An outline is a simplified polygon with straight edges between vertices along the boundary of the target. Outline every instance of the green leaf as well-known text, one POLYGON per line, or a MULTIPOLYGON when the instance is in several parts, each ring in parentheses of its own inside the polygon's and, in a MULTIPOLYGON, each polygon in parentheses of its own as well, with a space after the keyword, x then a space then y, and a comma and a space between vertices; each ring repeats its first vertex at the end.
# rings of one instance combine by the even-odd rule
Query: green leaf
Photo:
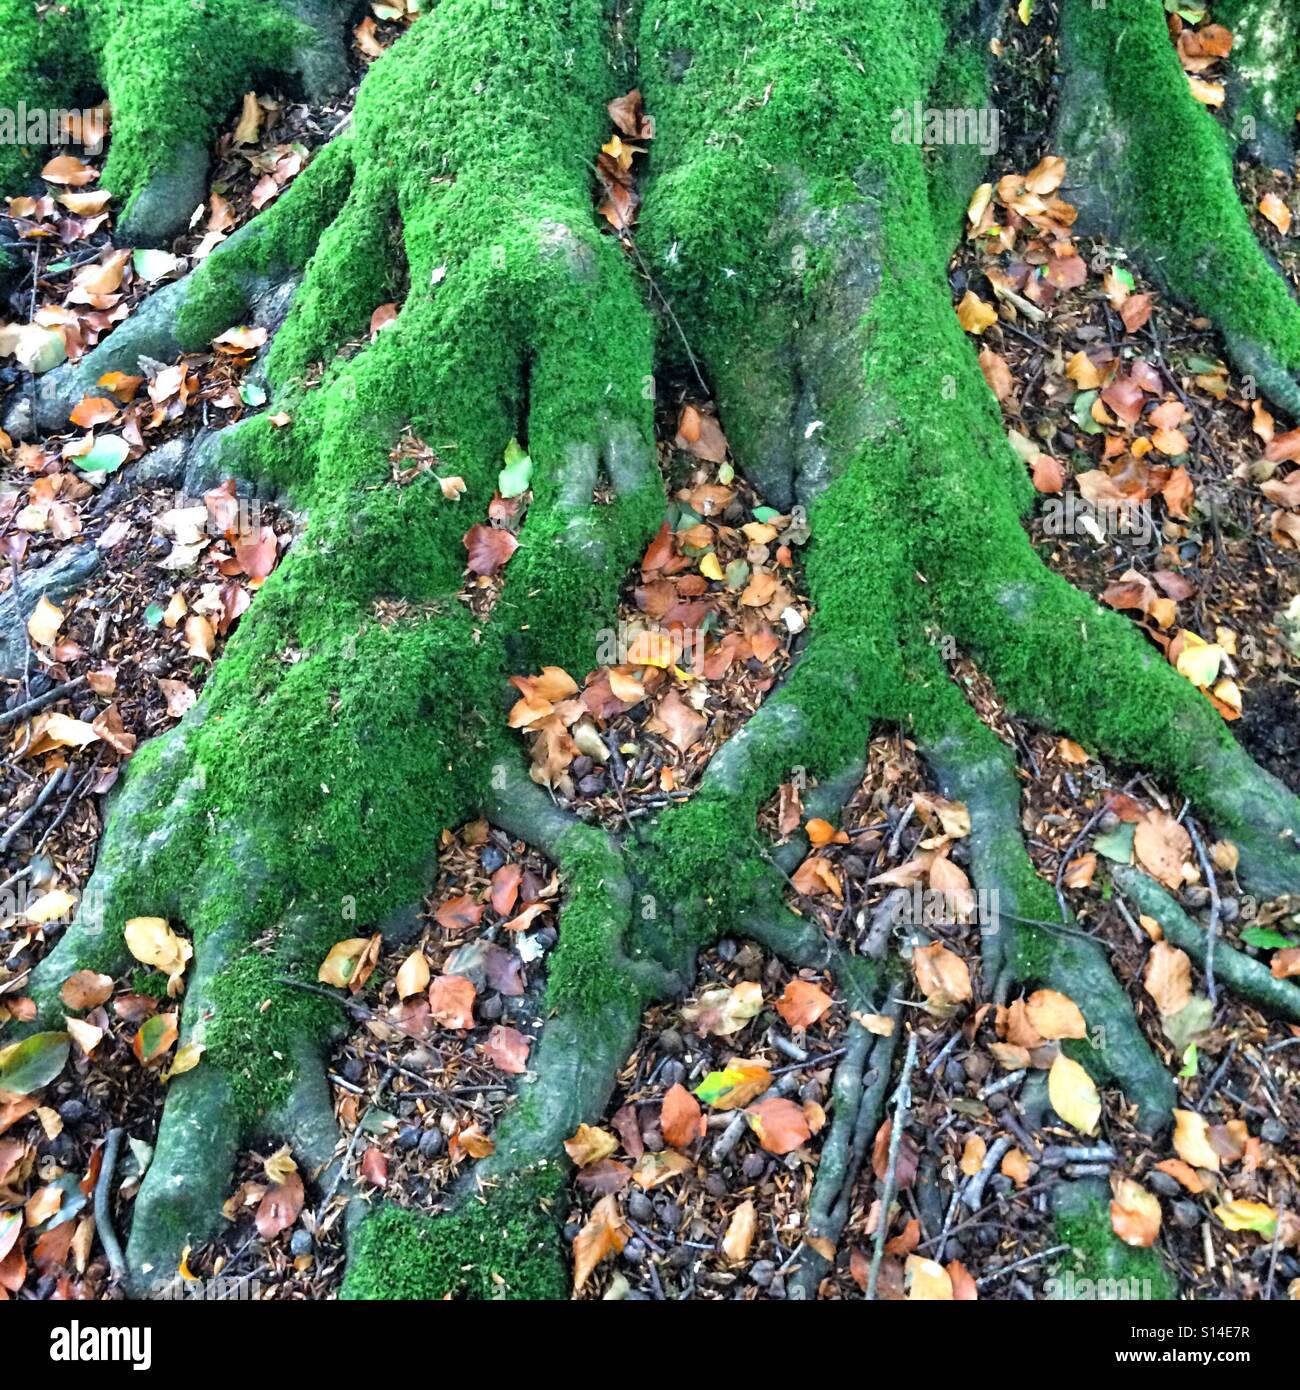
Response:
POLYGON ((530 484, 532 461, 516 439, 512 438, 504 452, 505 466, 499 474, 498 489, 502 498, 512 498, 520 495, 527 490, 530 484))
POLYGON ((139 1031, 139 1059, 143 1065, 147 1065, 163 1054, 171 1045, 174 1040, 174 1019, 168 1014, 155 1014, 144 1023, 139 1031))
POLYGON ((1196 1076, 1198 1072, 1198 1050, 1196 1044, 1192 1043, 1187 1046, 1183 1053, 1183 1066, 1177 1075, 1181 1078, 1191 1078, 1196 1076))
POLYGON ((1118 282, 1131 292, 1135 289, 1135 282, 1133 276, 1126 268, 1117 265, 1112 267, 1112 273, 1118 282))
POLYGON ((1273 929, 1262 927, 1251 927, 1242 932, 1242 940, 1250 946, 1263 949, 1285 949, 1295 946, 1296 942, 1273 929))
POLYGON ((762 523, 770 523, 774 521, 782 515, 778 510, 768 506, 760 506, 754 508, 752 513, 755 519, 762 523))
POLYGON ((1101 432, 1101 426, 1091 417, 1091 408, 1100 393, 1096 389, 1083 392, 1076 396, 1072 411, 1072 417, 1080 429, 1089 434, 1097 434, 1101 432))
POLYGON ((129 455, 130 450, 127 442, 118 435, 102 435, 96 440, 89 451, 73 460, 82 471, 93 473, 114 471, 122 465, 129 455))
POLYGON ((156 628, 165 615, 165 611, 162 605, 154 603, 148 606, 144 612, 144 617, 147 624, 152 628, 156 628))
POLYGON ((0 1089, 25 1095, 48 1084, 61 1072, 69 1054, 70 1038, 66 1032, 51 1031, 38 1033, 0 1052, 0 1089))
POLYGON ((252 407, 259 407, 266 404, 268 398, 265 390, 255 382, 246 380, 240 385, 240 396, 243 403, 252 407))
POLYGON ((1112 861, 1123 864, 1131 864, 1136 826, 1130 823, 1122 823, 1113 831, 1096 835, 1093 844, 1095 851, 1112 861))

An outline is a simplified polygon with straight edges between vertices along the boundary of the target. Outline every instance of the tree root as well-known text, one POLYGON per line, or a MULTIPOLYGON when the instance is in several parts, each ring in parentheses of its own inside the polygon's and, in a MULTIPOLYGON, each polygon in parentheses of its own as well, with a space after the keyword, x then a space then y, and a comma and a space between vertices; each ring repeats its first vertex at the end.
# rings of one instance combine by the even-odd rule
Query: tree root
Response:
MULTIPOLYGON (((1159 0, 1112 0, 1098 8, 1088 0, 1068 0, 1062 10, 1063 83, 1055 145, 1068 162, 1067 194, 1080 210, 1080 228, 1103 232, 1130 250, 1156 284, 1213 319, 1224 334, 1229 357, 1260 393, 1300 419, 1300 305, 1256 241, 1235 190, 1228 142, 1212 115, 1192 97, 1166 28, 1167 15, 1159 0)), ((1281 89, 1255 86, 1249 95, 1266 124, 1256 132, 1275 147, 1280 141, 1266 103, 1282 99, 1281 89)), ((1294 18, 1287 6, 1260 5, 1258 20, 1267 27, 1269 10, 1289 10, 1269 39, 1294 44, 1294 18)), ((1289 140, 1294 130, 1294 100, 1285 123, 1289 140)), ((1260 34, 1246 46, 1258 54, 1260 34)))
POLYGON ((896 1045, 901 1006, 892 1000, 885 1006, 884 1015, 894 1020, 895 1030, 886 1036, 874 1036, 856 1020, 849 1024, 846 1055, 838 1065, 832 1087, 833 1115, 829 1134, 823 1145, 805 1221, 804 1236, 794 1256, 799 1262, 787 1280, 788 1297, 801 1302, 815 1298, 819 1285, 834 1267, 826 1247, 835 1248, 849 1219, 858 1171, 879 1125, 896 1045))
MULTIPOLYGON (((382 1207, 354 1224, 348 1295, 562 1294, 566 1282, 557 1234, 563 1139, 604 1108, 647 1002, 685 989, 697 950, 724 930, 751 938, 796 966, 830 970, 850 1009, 875 1012, 885 972, 782 904, 787 884, 755 825, 759 806, 799 766, 835 808, 877 722, 914 735, 947 791, 970 805, 976 881, 999 895, 998 931, 984 941, 987 989, 1009 979, 1050 982, 1079 1002, 1092 1032, 1080 1058, 1123 1084, 1148 1128, 1165 1119, 1175 1096, 1098 944, 1045 926, 1057 909, 1018 835, 1019 791, 1011 758, 950 681, 935 644, 950 637, 969 650, 1014 710, 1176 782, 1240 848, 1246 881, 1285 892, 1300 880, 1297 799, 1244 756, 1209 705, 1114 614, 1106 614, 1044 569, 1019 524, 1033 493, 951 306, 945 272, 952 200, 932 183, 919 147, 893 141, 891 113, 941 84, 954 5, 900 12, 893 0, 834 0, 757 14, 709 6, 706 28, 683 0, 646 0, 639 17, 644 94, 659 123, 639 236, 722 402, 737 455, 783 505, 804 507, 812 537, 806 574, 816 616, 805 651, 783 687, 715 759, 695 796, 624 845, 561 812, 525 778, 497 713, 506 675, 548 662, 588 670, 597 627, 663 516, 650 424, 651 323, 615 242, 592 231, 585 161, 607 136, 606 20, 600 0, 572 0, 542 13, 518 0, 445 0, 392 47, 363 86, 350 135, 327 148, 270 213, 217 251, 151 320, 138 314, 80 372, 162 345, 203 342, 249 310, 261 284, 304 278, 265 364, 286 429, 255 416, 219 441, 214 465, 289 494, 309 515, 307 532, 259 592, 196 706, 177 729, 136 753, 114 807, 87 905, 32 978, 42 1020, 59 1016, 58 987, 75 969, 121 970, 123 920, 149 911, 185 925, 196 945, 183 1037, 207 1043, 202 1064, 171 1083, 155 1159, 137 1202, 128 1255, 138 1287, 170 1276, 185 1242, 211 1229, 238 1145, 257 1131, 287 1138, 315 1169, 327 1164, 334 1136, 318 1062, 339 1021, 324 1003, 282 981, 310 979, 332 943, 373 923, 401 922, 428 887, 440 831, 483 812, 556 863, 566 891, 532 1074, 496 1131, 496 1150, 466 1177, 434 1219, 382 1207), (487 514, 506 442, 527 438, 534 493, 495 608, 481 619, 460 601, 464 527, 487 514), (355 357, 334 357, 390 288, 368 253, 400 228, 409 288, 396 321, 355 357), (405 486, 394 482, 388 452, 407 428, 428 446, 435 463, 405 486), (437 479, 455 473, 466 485, 460 503, 443 497, 437 479)), ((816 1242, 837 1240, 887 1083, 890 1048, 853 1024, 808 1229, 816 1242)), ((1108 11, 1148 37, 1158 0, 1112 0, 1108 11)), ((815 1291, 825 1250, 806 1245, 795 1287, 815 1291)), ((72 373, 49 387, 47 419, 70 400, 72 373)))
MULTIPOLYGON (((9 111, 41 105, 52 111, 94 104, 102 92, 112 107, 112 142, 101 180, 125 205, 117 230, 126 244, 159 245, 183 230, 194 209, 206 199, 209 149, 221 125, 229 119, 243 93, 274 76, 293 76, 308 100, 321 101, 346 91, 351 76, 343 45, 343 25, 351 6, 344 0, 206 0, 201 6, 178 0, 74 0, 38 15, 28 0, 2 0, 0 24, 7 36, 6 55, 0 63, 0 95, 9 111)), ((0 163, 0 182, 16 191, 34 170, 26 145, 6 148, 0 163)))
MULTIPOLYGON (((1240 997, 1249 1000, 1276 1017, 1300 1024, 1300 988, 1287 980, 1275 978, 1267 965, 1219 940, 1213 947, 1213 968, 1218 979, 1240 997)), ((1210 948, 1208 935, 1153 878, 1132 866, 1114 865, 1111 876, 1119 888, 1145 914, 1159 923, 1167 940, 1188 954, 1201 969, 1205 971, 1210 948)))

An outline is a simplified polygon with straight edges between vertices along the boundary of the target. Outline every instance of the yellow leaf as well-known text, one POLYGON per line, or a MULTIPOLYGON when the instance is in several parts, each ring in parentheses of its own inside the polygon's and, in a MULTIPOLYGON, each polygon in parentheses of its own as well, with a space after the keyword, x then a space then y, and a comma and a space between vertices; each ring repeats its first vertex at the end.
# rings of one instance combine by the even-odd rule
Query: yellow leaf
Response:
POLYGON ((56 889, 44 894, 30 903, 25 910, 24 917, 29 923, 42 924, 67 917, 76 905, 76 899, 64 890, 56 889))
POLYGON ((53 643, 64 620, 64 612, 48 600, 46 596, 42 594, 28 620, 27 629, 32 641, 38 646, 48 646, 53 643))
POLYGON ((191 944, 174 933, 165 919, 154 917, 132 918, 125 923, 124 934, 127 946, 134 958, 144 964, 153 966, 169 976, 169 994, 179 993, 179 989, 173 991, 170 986, 173 981, 178 984, 193 953, 191 944))
POLYGON ((1227 1229, 1233 1231, 1253 1231, 1271 1239, 1277 1224, 1277 1214, 1273 1208, 1262 1203, 1243 1200, 1233 1200, 1215 1207, 1215 1214, 1227 1229))
POLYGON ((1263 196, 1259 205, 1260 212, 1284 236, 1289 233, 1292 220, 1290 209, 1277 194, 1270 192, 1263 196))
POLYGON ((757 1227, 757 1218, 755 1204, 751 1199, 746 1199, 734 1212, 728 1224, 727 1230, 722 1242, 722 1253, 731 1263, 741 1263, 748 1257, 757 1227))
POLYGON ((907 1296, 910 1301, 953 1301, 953 1290, 951 1278, 946 1269, 935 1261, 914 1255, 908 1255, 905 1266, 905 1282, 907 1289, 907 1296))
POLYGON ((699 563, 699 569, 702 575, 711 580, 720 582, 725 578, 717 556, 713 551, 709 551, 701 559, 699 563))
POLYGON ((1194 685, 1200 688, 1208 687, 1217 677, 1226 653, 1221 646, 1205 642, 1202 638, 1187 630, 1182 631, 1183 644, 1176 662, 1176 669, 1194 685))
POLYGON ((1062 1054, 1053 1061, 1048 1078, 1048 1090, 1050 1102, 1057 1113, 1064 1121, 1083 1134, 1092 1135, 1097 1132, 1101 1109, 1098 1091, 1092 1079, 1080 1064, 1062 1054))
POLYGON ((963 299, 957 308, 957 314, 962 327, 966 332, 978 335, 983 333, 989 326, 997 321, 997 314, 994 308, 968 289, 963 299))
POLYGON ((579 1168, 585 1168, 591 1164, 607 1157, 617 1149, 617 1142, 614 1136, 603 1129, 582 1123, 571 1138, 565 1141, 564 1147, 570 1158, 579 1168))
POLYGON ((404 999, 423 992, 428 986, 430 979, 430 968, 422 950, 415 950, 403 963, 397 972, 395 981, 400 998, 404 999))
POLYGON ((1175 1109, 1173 1113, 1175 1120, 1173 1143, 1175 1151, 1182 1160, 1194 1168, 1220 1172, 1220 1157, 1209 1141, 1207 1123, 1203 1116, 1193 1111, 1175 1109))
POLYGON ((285 1145, 264 1160, 264 1169, 266 1176, 271 1183, 279 1185, 288 1181, 298 1170, 298 1166, 292 1156, 291 1148, 285 1145))
POLYGON ((170 1066, 162 1073, 161 1080, 166 1082, 178 1075, 184 1074, 197 1066, 201 1057, 206 1049, 203 1043, 189 1041, 178 1049, 170 1066))
POLYGON ((1190 74, 1186 74, 1190 89, 1193 96, 1197 101, 1206 106, 1217 107, 1222 105, 1225 99, 1225 87, 1221 84, 1207 81, 1190 74))
POLYGON ((1026 1011, 1033 1027, 1046 1040, 1087 1038, 1086 1022, 1080 1009, 1068 996, 1049 989, 1040 989, 1026 999, 1026 1011))

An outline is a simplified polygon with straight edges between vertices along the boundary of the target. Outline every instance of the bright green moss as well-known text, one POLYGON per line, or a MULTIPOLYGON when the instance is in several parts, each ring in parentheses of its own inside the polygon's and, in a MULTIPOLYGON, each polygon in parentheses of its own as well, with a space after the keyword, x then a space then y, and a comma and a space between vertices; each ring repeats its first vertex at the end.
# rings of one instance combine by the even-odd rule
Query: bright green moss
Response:
POLYGON ((1103 1297, 1109 1290, 1112 1297, 1164 1301, 1177 1299, 1177 1284, 1154 1249, 1130 1247, 1119 1240, 1113 1229, 1107 1204, 1100 1199, 1080 1204, 1078 1210, 1069 1215, 1059 1214, 1056 1220, 1057 1241, 1070 1245, 1073 1255, 1063 1257, 1063 1267, 1076 1281, 1087 1280, 1092 1284, 1087 1297, 1103 1297))
MULTIPOLYGON (((1215 117, 1193 99, 1166 28, 1166 11, 1160 0, 1111 0, 1099 8, 1087 0, 1067 0, 1062 11, 1064 58, 1102 81, 1112 114, 1125 133, 1124 146, 1112 154, 1130 195, 1113 208, 1133 252, 1146 252, 1148 269, 1174 294, 1208 314, 1229 337, 1261 345, 1290 374, 1300 370, 1300 310, 1284 282, 1264 257, 1234 190, 1229 143, 1215 117)), ((1084 85, 1080 95, 1093 101, 1096 89, 1084 85)))
POLYGON ((559 1226, 564 1185, 559 1167, 545 1165, 488 1189, 482 1197, 469 1196, 454 1212, 432 1218, 388 1205, 363 1218, 352 1240, 348 1272, 340 1297, 347 1299, 408 1299, 437 1300, 449 1296, 485 1299, 558 1300, 568 1297, 568 1275, 559 1226))
MULTIPOLYGON (((595 232, 583 156, 602 140, 609 89, 600 3, 578 0, 542 20, 528 4, 459 0, 414 26, 375 67, 357 104, 352 136, 325 149, 278 206, 215 254, 197 274, 182 330, 200 341, 246 300, 249 279, 317 251, 271 360, 276 407, 292 417, 284 428, 253 418, 223 441, 230 471, 288 491, 309 518, 306 531, 264 585, 213 671, 200 706, 166 742, 133 758, 105 858, 116 865, 103 933, 90 949, 120 961, 123 920, 161 912, 222 957, 210 990, 209 1061, 229 1069, 246 1123, 283 1101, 292 1078, 291 1038, 322 1037, 329 1011, 275 979, 293 972, 310 980, 332 941, 364 932, 426 891, 440 832, 474 815, 487 798, 490 751, 504 735, 506 676, 555 642, 578 673, 593 665, 597 626, 614 613, 618 585, 663 514, 653 457, 647 320, 615 242, 595 232), (460 600, 467 528, 485 518, 510 437, 523 437, 534 458, 534 497, 497 611, 483 623, 460 600), (297 377, 394 290, 352 249, 361 235, 405 240, 411 288, 396 322, 355 358, 332 362, 321 385, 308 390, 297 377), (406 425, 437 454, 435 469, 396 483, 388 452, 406 425), (605 520, 571 544, 601 472, 625 487, 605 520), (570 484, 574 448, 595 452, 585 495, 570 484), (459 502, 444 497, 435 475, 457 474, 466 486, 459 502), (324 209, 343 206, 342 228, 319 239, 324 209)), ((634 998, 617 957, 629 906, 612 896, 618 868, 604 839, 591 832, 562 857, 572 903, 554 962, 553 1002, 597 1014, 603 1001, 634 998)))
POLYGON ((94 105, 98 98, 88 52, 77 14, 62 6, 39 9, 31 0, 0 0, 0 106, 14 121, 14 129, 0 141, 0 196, 17 196, 33 176, 52 155, 48 145, 26 145, 26 126, 17 124, 17 115, 21 105, 28 111, 77 110, 94 105))
POLYGON ((125 216, 150 179, 169 169, 178 152, 188 146, 205 150, 244 94, 291 65, 295 47, 310 42, 311 32, 277 4, 259 0, 204 0, 201 5, 176 0, 76 0, 89 48, 114 111, 112 137, 101 183, 126 202, 125 216))

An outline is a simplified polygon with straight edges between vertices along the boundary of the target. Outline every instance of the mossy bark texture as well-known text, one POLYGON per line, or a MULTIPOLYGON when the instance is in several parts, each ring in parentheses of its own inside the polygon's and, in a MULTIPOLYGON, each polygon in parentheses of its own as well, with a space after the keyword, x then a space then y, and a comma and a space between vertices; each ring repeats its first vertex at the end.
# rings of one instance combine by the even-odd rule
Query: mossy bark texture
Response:
MULTIPOLYGON (((193 712, 131 759, 94 875, 103 917, 72 926, 32 979, 43 1018, 59 1017, 58 987, 76 968, 123 969, 123 920, 163 914, 194 936, 197 970, 184 1009, 184 1036, 205 1039, 203 1064, 171 1083, 157 1156, 137 1200, 129 1257, 139 1283, 171 1274, 183 1246, 214 1229, 237 1144, 256 1131, 297 1141, 338 1011, 282 979, 311 977, 333 941, 402 917, 428 888, 441 831, 482 813, 549 854, 566 895, 533 1073, 496 1133, 497 1147, 434 1218, 385 1208, 358 1221, 347 1291, 351 1296, 562 1295, 563 1138, 602 1112, 647 1002, 688 986, 696 951, 724 929, 831 972, 855 1007, 878 1012, 898 981, 783 906, 784 884, 756 830, 756 811, 797 765, 819 782, 831 818, 853 785, 873 726, 897 724, 918 741, 943 787, 972 807, 975 877, 1005 908, 984 941, 985 989, 1041 980, 1072 994, 1106 1042, 1080 1059, 1127 1090, 1151 1128, 1166 1118, 1174 1093, 1095 942, 1037 925, 1059 915, 1018 834, 1019 795, 1011 755, 974 714, 939 653, 946 635, 978 661, 1012 709, 1181 790, 1241 852, 1241 875, 1267 894, 1300 890, 1297 799, 1242 753, 1209 703, 1149 649, 1126 619, 1101 609, 1042 566, 1021 524, 1034 495, 951 305, 945 266, 961 224, 963 165, 893 141, 894 111, 939 100, 981 103, 983 6, 962 1, 835 0, 771 7, 707 0, 645 0, 613 25, 603 0, 442 0, 369 69, 351 123, 277 203, 170 292, 167 311, 127 323, 82 365, 47 379, 39 410, 57 418, 92 372, 207 341, 245 316, 269 282, 298 286, 264 363, 273 403, 217 440, 211 470, 293 498, 309 526, 243 619, 193 712), (684 336, 713 387, 737 459, 774 505, 807 509, 811 636, 791 676, 712 763, 696 795, 625 844, 563 813, 528 780, 503 718, 506 675, 551 663, 586 672, 626 572, 661 524, 665 502, 654 455, 651 373, 680 354, 684 336), (636 241, 676 320, 656 329, 635 265, 593 217, 590 160, 609 132, 604 104, 636 84, 657 121, 636 241), (534 493, 499 603, 484 621, 459 602, 466 518, 484 518, 510 437, 528 440, 534 493), (453 505, 430 474, 395 483, 388 451, 409 427, 467 484, 453 505), (398 320, 358 355, 337 355, 397 293, 398 320), (405 617, 380 620, 376 602, 403 599, 405 617)), ((1266 374, 1285 408, 1300 356, 1295 306, 1249 236, 1226 161, 1175 78, 1160 0, 1067 1, 1071 51, 1125 139, 1120 169, 1143 174, 1194 139, 1193 192, 1156 194, 1140 227, 1111 216, 1266 374), (1168 99, 1137 113, 1129 89, 1152 85, 1168 99)), ((119 112, 110 167, 137 198, 154 177, 131 133, 154 119, 121 73, 151 74, 156 44, 131 57, 108 0, 81 0, 65 21, 88 42, 79 82, 107 85, 119 112)), ((249 0, 206 0, 201 23, 228 23, 229 82, 150 151, 203 141, 259 63, 292 68, 303 13, 249 0)), ((890 1056, 854 1037, 813 1225, 832 1240, 878 1107, 890 1056)), ((48 39, 18 0, 0 0, 21 22, 0 79, 48 76, 48 39)), ((149 0, 165 33, 208 51, 180 0, 149 0)))

